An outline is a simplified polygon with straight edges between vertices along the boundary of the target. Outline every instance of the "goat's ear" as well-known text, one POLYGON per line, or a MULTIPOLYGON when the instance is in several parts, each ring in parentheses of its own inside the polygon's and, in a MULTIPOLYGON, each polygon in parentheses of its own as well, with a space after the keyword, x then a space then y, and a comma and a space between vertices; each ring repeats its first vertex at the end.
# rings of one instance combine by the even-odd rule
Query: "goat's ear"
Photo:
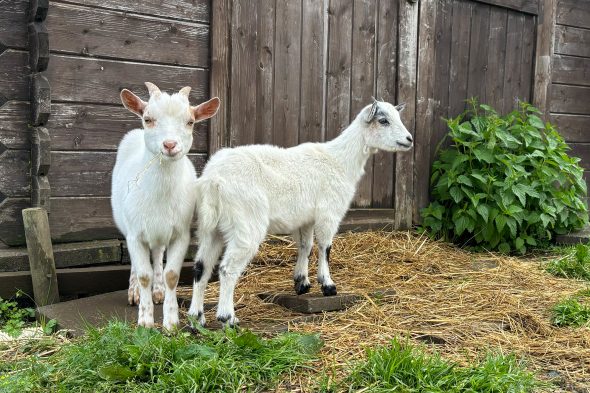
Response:
POLYGON ((219 108, 220 104, 220 100, 217 96, 207 101, 191 108, 194 114, 195 120, 199 121, 207 119, 213 117, 217 112, 219 108))
POLYGON ((374 117, 377 112, 378 108, 378 101, 376 100, 375 99, 365 119, 367 123, 372 121, 374 117))
POLYGON ((184 96, 188 98, 191 90, 191 87, 189 86, 187 86, 180 89, 179 94, 184 96))
POLYGON ((159 96, 161 93, 160 89, 154 84, 150 82, 145 82, 145 86, 147 87, 150 97, 155 96, 159 96))
POLYGON ((402 112, 405 108, 406 107, 406 103, 400 103, 402 104, 398 104, 395 108, 398 112, 402 112))
POLYGON ((120 94, 121 100, 124 106, 130 111, 134 113, 140 117, 142 117, 145 109, 148 104, 142 100, 137 96, 127 89, 123 89, 120 94))

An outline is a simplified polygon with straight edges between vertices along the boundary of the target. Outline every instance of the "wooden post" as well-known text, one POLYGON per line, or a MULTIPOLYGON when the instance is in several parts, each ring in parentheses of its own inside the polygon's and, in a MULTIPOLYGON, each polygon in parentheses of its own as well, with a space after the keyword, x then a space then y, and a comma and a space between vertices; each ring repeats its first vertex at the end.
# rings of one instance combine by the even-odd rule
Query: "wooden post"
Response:
POLYGON ((549 120, 549 90, 551 85, 552 63, 552 58, 554 50, 554 39, 556 11, 556 0, 542 0, 539 4, 536 51, 533 99, 533 104, 544 113, 545 120, 549 120))
POLYGON ((24 225, 33 288, 34 298, 37 306, 42 306, 59 302, 59 296, 56 271, 54 259, 47 213, 45 209, 41 208, 30 208, 22 210, 23 221, 24 225))

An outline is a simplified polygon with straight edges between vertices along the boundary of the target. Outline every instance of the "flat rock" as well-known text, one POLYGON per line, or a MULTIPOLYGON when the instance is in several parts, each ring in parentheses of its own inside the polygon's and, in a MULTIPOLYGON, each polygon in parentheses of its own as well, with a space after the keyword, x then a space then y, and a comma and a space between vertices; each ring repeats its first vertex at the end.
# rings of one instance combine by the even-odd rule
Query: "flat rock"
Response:
POLYGON ((343 310, 360 300, 360 296, 353 294, 339 294, 332 296, 326 296, 310 293, 302 295, 297 295, 281 293, 274 294, 266 293, 262 293, 257 296, 264 301, 270 303, 274 303, 295 311, 308 314, 343 310))
POLYGON ((566 245, 582 243, 586 243, 590 242, 590 225, 581 229, 581 230, 562 235, 556 235, 556 243, 566 245))

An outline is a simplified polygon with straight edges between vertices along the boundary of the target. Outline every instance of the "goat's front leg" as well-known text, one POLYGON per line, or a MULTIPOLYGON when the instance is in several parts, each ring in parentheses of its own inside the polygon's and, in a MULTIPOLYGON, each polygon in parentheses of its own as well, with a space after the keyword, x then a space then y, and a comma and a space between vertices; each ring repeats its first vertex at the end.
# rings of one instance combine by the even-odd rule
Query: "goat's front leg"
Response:
POLYGON ((329 268, 329 263, 331 247, 333 238, 339 226, 339 221, 327 219, 323 220, 319 220, 315 227, 316 237, 318 244, 318 272, 317 279, 321 286, 322 292, 324 296, 332 296, 337 294, 336 286, 331 278, 329 268))
POLYGON ((294 271, 294 287, 297 294, 301 295, 309 292, 310 288, 310 283, 308 275, 308 270, 309 256, 311 252, 313 244, 313 226, 304 226, 292 234, 293 237, 298 247, 298 253, 296 265, 294 271))
POLYGON ((152 250, 152 256, 154 276, 153 277, 152 296, 154 304, 161 304, 164 299, 164 295, 165 287, 164 289, 163 266, 163 259, 165 247, 157 247, 152 250))
POLYGON ((176 294, 176 290, 183 261, 187 251, 190 239, 190 231, 188 228, 187 231, 169 245, 167 253, 167 262, 164 271, 164 276, 166 284, 165 289, 163 312, 163 327, 168 330, 172 330, 179 323, 178 308, 178 303, 176 294))
POLYGON ((139 285, 137 279, 137 277, 133 263, 132 262, 130 273, 128 293, 128 304, 132 306, 139 304, 139 285))
POLYGON ((149 249, 147 245, 135 238, 127 238, 127 245, 131 260, 132 265, 139 283, 139 297, 138 326, 150 327, 154 327, 154 309, 152 297, 152 290, 153 270, 150 262, 149 249))

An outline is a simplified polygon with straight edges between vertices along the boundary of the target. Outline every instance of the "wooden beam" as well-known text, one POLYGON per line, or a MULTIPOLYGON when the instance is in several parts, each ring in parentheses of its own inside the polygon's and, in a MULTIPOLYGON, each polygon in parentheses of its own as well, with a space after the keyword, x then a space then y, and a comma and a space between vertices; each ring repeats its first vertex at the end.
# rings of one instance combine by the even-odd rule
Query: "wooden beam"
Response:
POLYGON ((533 96, 533 104, 543 112, 546 120, 549 120, 549 103, 552 69, 552 58, 554 51, 554 42, 555 26, 556 6, 557 0, 545 0, 540 2, 540 8, 538 20, 536 46, 535 65, 533 96))
POLYGON ((474 0, 477 2, 489 4, 500 7, 531 14, 534 15, 539 15, 539 8, 545 0, 474 0))
POLYGON ((59 302, 59 296, 57 278, 54 259, 48 218, 46 210, 42 208, 29 208, 22 211, 23 220, 28 252, 33 289, 34 298, 37 305, 40 306, 59 302))

